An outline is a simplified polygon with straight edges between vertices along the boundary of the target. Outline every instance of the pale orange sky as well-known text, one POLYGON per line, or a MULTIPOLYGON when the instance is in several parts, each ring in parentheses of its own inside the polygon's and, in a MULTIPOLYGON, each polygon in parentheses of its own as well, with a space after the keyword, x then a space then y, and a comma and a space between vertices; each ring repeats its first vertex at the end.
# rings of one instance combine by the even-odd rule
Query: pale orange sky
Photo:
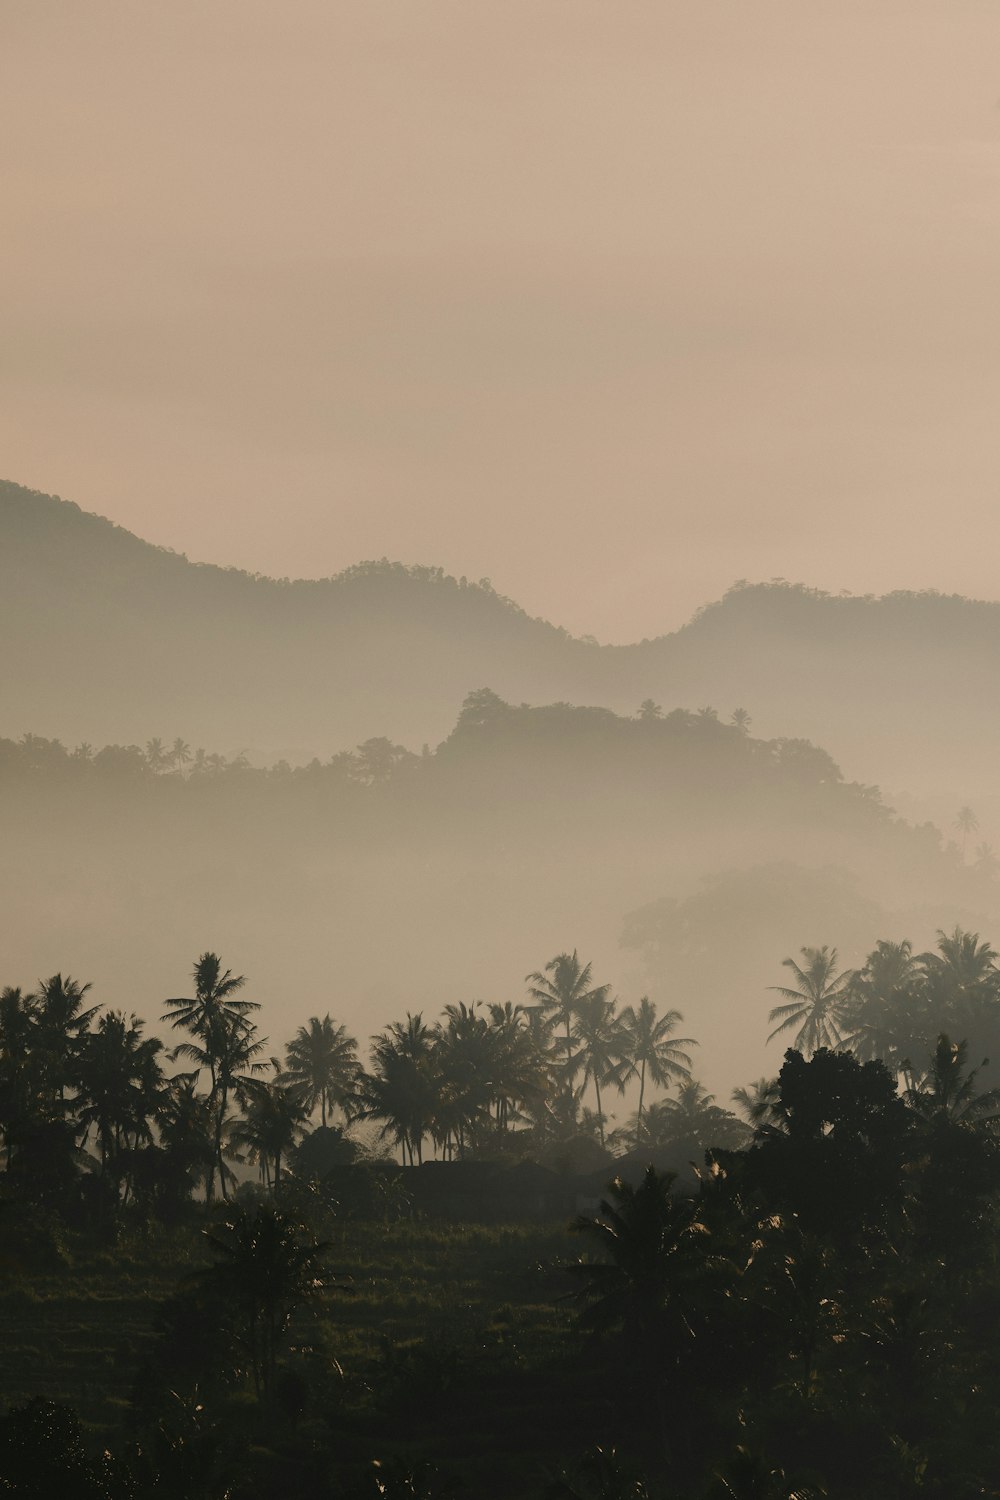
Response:
POLYGON ((319 576, 382 554, 491 580, 532 612, 603 639, 627 640, 673 628, 736 579, 782 575, 838 591, 930 587, 1000 597, 1000 6, 993 0, 753 0, 597 0, 87 0, 5 0, 0 10, 0 400, 1 476, 59 494, 189 556, 281 575, 319 576))

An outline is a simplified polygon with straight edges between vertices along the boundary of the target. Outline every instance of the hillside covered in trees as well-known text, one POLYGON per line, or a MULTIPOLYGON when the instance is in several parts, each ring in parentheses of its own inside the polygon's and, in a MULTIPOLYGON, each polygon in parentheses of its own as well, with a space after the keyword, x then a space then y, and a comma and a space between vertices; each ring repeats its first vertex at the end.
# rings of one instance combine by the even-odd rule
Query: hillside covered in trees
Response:
POLYGON ((5 731, 96 742, 149 740, 169 725, 196 742, 268 757, 308 758, 329 746, 390 734, 410 744, 435 743, 447 732, 456 705, 476 684, 487 682, 505 699, 605 704, 621 714, 650 696, 669 710, 681 704, 744 704, 768 735, 783 734, 826 745, 850 775, 921 793, 940 789, 959 801, 974 800, 992 789, 991 746, 999 726, 1000 605, 926 593, 870 598, 836 597, 783 581, 737 586, 675 633, 628 646, 602 646, 530 617, 487 583, 447 577, 439 568, 365 562, 324 581, 274 580, 187 561, 65 501, 8 483, 0 484, 0 587, 4 596, 5 731))
POLYGON ((469 695, 447 740, 418 754, 382 736, 301 767, 256 768, 169 736, 140 745, 72 748, 35 736, 0 741, 0 836, 22 855, 2 868, 0 887, 10 920, 9 958, 21 973, 41 973, 56 942, 75 971, 101 968, 115 1003, 131 1010, 148 988, 162 989, 177 946, 240 950, 279 1012, 305 992, 326 998, 359 1032, 373 1029, 390 1013, 479 999, 500 1002, 519 998, 523 974, 546 954, 572 947, 583 931, 601 969, 617 975, 629 1000, 644 992, 692 1017, 709 1051, 708 1082, 716 1088, 746 1047, 760 1050, 752 1008, 773 978, 774 953, 832 941, 854 963, 882 931, 910 932, 927 946, 938 924, 988 927, 998 894, 994 860, 897 818, 872 788, 845 782, 829 754, 805 741, 756 739, 744 713, 725 722, 712 710, 663 712, 650 700, 631 718, 600 709, 515 706, 485 688, 469 695))

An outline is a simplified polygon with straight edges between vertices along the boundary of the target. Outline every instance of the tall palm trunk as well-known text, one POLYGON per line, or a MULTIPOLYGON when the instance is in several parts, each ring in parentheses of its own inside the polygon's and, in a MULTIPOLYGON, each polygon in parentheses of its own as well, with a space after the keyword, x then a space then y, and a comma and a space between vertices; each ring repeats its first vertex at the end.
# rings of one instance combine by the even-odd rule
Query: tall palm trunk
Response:
POLYGON ((646 1063, 645 1057, 643 1057, 641 1062, 640 1075, 640 1090, 638 1106, 636 1130, 636 1147, 638 1148, 641 1137, 643 1109, 646 1063))

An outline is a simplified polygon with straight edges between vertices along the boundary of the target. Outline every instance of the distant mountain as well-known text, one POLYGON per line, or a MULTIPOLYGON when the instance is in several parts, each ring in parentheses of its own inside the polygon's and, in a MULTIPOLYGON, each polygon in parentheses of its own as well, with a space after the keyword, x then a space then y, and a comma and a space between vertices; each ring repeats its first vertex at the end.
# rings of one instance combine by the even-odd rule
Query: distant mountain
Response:
POLYGON ((438 569, 369 562, 322 581, 281 581, 187 561, 63 500, 0 483, 0 598, 3 602, 1 733, 35 732, 73 741, 139 741, 173 735, 231 751, 300 744, 322 755, 382 734, 416 747, 443 739, 465 694, 486 684, 507 701, 597 703, 631 714, 648 697, 669 708, 714 705, 724 719, 739 705, 750 711, 755 732, 807 738, 826 746, 850 776, 897 788, 948 790, 965 801, 993 785, 1000 716, 1000 605, 929 593, 897 593, 881 598, 834 597, 787 582, 737 586, 675 633, 628 646, 599 646, 530 616, 487 584, 455 580, 438 569))

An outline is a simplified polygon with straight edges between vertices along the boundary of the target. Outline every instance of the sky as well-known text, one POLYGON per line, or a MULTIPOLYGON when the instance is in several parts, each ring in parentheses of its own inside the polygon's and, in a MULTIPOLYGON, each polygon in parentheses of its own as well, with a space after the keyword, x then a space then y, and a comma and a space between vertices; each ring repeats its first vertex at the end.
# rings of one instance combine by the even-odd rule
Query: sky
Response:
POLYGON ((382 555, 491 581, 532 613, 603 640, 629 641, 673 629, 736 580, 782 576, 837 592, 931 587, 996 599, 1000 508, 1000 9, 994 0, 709 0, 281 0, 4 0, 0 10, 0 476, 70 499, 187 556, 281 576, 322 576, 382 555))

